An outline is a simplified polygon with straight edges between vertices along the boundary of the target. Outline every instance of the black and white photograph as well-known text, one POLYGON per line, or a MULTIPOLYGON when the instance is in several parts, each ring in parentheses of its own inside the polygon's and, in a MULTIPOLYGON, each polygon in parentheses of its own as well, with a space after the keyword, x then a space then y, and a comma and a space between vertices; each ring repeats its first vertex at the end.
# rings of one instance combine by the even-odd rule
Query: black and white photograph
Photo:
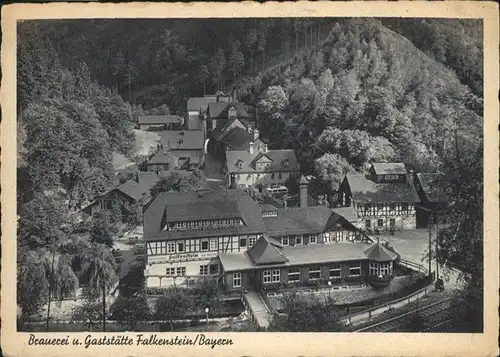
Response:
POLYGON ((482 18, 366 17, 120 18, 110 18, 36 19, 17 21, 16 99, 17 186, 17 267, 15 284, 17 332, 34 333, 156 333, 165 333, 297 332, 484 333, 484 269, 484 26, 482 18))

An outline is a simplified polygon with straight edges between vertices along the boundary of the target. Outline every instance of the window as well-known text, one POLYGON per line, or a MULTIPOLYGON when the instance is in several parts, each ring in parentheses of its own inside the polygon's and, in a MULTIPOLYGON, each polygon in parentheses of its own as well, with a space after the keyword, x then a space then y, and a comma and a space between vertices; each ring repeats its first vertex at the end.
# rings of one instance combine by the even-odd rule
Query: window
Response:
POLYGON ((212 251, 216 251, 218 248, 218 240, 216 237, 215 239, 211 239, 210 242, 210 250, 212 251))
POLYGON ((288 167, 290 163, 288 159, 284 159, 286 160, 283 160, 283 165, 284 167, 288 167))
POLYGON ((200 271, 199 275, 208 275, 208 265, 200 265, 200 271))
POLYGON ((258 178, 260 178, 260 173, 257 173, 256 176, 258 178))
POLYGON ((283 176, 281 172, 278 173, 278 178, 281 179, 283 178, 283 176))
POLYGON ((336 231, 334 232, 335 236, 335 241, 343 241, 343 231, 336 231))
POLYGON ((112 209, 112 200, 108 199, 104 199, 100 200, 100 209, 112 209))
POLYGON ((396 204, 390 204, 390 211, 395 211, 396 209, 396 204))
POLYGON ((361 275, 361 264, 359 263, 352 263, 349 267, 349 276, 352 277, 356 277, 361 275))
POLYGON ((309 244, 316 244, 317 242, 317 235, 315 234, 311 234, 309 237, 309 244))
POLYGON ((186 267, 177 267, 176 270, 177 275, 180 276, 185 276, 186 274, 186 267))
POLYGON ((340 278, 341 276, 341 267, 339 263, 335 263, 330 267, 329 272, 329 277, 332 278, 340 278))
POLYGON ((202 240, 201 243, 201 251, 207 251, 209 248, 209 241, 207 240, 202 240))
POLYGON ((302 245, 302 237, 301 235, 297 235, 295 238, 295 245, 302 245))
POLYGON ((241 273, 237 272, 233 273, 233 287, 241 287, 241 273))
POLYGON ((372 275, 378 276, 378 263, 374 262, 370 262, 369 267, 369 274, 372 275))
POLYGON ((271 283, 271 270, 264 270, 263 273, 263 283, 271 283))
POLYGON ((273 172, 271 175, 271 179, 275 179, 275 175, 273 172))
POLYGON ((177 252, 179 253, 184 252, 184 242, 178 242, 177 245, 177 252))
POLYGON ((391 274, 390 273, 390 263, 385 263, 380 265, 380 275, 384 275, 383 276, 391 274))
POLYGON ((288 281, 291 282, 295 282, 300 280, 300 272, 299 268, 290 268, 288 272, 288 281))
POLYGON ((253 247, 251 246, 255 245, 256 241, 256 236, 250 236, 248 239, 248 247, 253 247))
POLYGON ((240 174, 237 174, 236 177, 237 180, 240 180, 241 176, 240 174))
POLYGON ((217 264, 211 264, 210 267, 210 275, 214 275, 218 274, 219 270, 219 265, 217 264))
POLYGON ((284 236, 281 238, 281 242, 283 246, 284 245, 288 246, 289 244, 289 238, 288 236, 284 236))
POLYGON ((241 247, 246 247, 247 245, 247 239, 245 238, 240 238, 239 245, 241 247))
POLYGON ((382 228, 383 226, 383 219, 379 219, 378 218, 377 223, 378 228, 382 228))
POLYGON ((370 229, 371 227, 371 220, 365 220, 365 225, 366 229, 370 229))
POLYGON ((273 284, 275 282, 280 282, 280 270, 278 269, 274 269, 272 272, 272 280, 273 284))
POLYGON ((321 268, 318 266, 314 267, 309 268, 309 279, 312 280, 320 279, 321 275, 321 268))
POLYGON ((393 230, 395 227, 395 220, 396 219, 392 218, 390 220, 390 226, 393 230))
POLYGON ((175 274, 175 268, 166 268, 166 276, 174 276, 175 274))
POLYGON ((407 210, 408 212, 408 205, 407 203, 403 203, 402 206, 402 211, 406 212, 407 210))
POLYGON ((167 253, 175 253, 175 244, 173 242, 169 242, 168 244, 167 242, 167 253))

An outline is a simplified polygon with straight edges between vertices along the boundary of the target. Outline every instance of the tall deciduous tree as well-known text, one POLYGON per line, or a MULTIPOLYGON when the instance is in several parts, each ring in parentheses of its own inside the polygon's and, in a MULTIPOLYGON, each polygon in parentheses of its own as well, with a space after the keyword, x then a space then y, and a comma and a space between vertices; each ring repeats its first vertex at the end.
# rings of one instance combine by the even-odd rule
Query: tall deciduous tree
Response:
POLYGON ((116 265, 115 260, 109 248, 103 244, 94 243, 86 253, 86 258, 88 265, 89 277, 90 275, 88 290, 89 295, 95 297, 101 297, 103 331, 106 332, 106 314, 107 316, 106 298, 111 293, 110 289, 114 287, 118 279, 116 272, 116 265))

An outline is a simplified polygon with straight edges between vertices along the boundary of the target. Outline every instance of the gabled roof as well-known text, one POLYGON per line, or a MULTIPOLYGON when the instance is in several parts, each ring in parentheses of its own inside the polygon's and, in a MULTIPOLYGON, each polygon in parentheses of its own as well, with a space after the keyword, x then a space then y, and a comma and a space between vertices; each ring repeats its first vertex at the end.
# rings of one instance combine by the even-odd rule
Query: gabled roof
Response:
POLYGON ((390 251, 386 248, 379 242, 378 242, 369 248, 364 252, 368 259, 372 261, 383 262, 387 262, 395 260, 397 258, 397 254, 394 253, 390 251))
POLYGON ((213 103, 217 101, 217 98, 214 96, 209 96, 205 97, 197 97, 189 98, 187 102, 187 111, 199 111, 204 114, 207 110, 209 103, 213 103))
POLYGON ((138 124, 144 125, 149 124, 161 124, 178 123, 182 123, 182 120, 183 121, 181 117, 177 115, 146 115, 142 116, 138 116, 138 124))
POLYGON ((441 184, 440 175, 433 173, 417 173, 416 176, 417 177, 416 184, 421 186, 420 193, 423 194, 422 200, 427 202, 434 203, 442 202, 446 201, 446 195, 442 190, 440 186, 441 184))
POLYGON ((405 165, 402 163, 373 163, 372 166, 377 176, 378 175, 395 174, 399 175, 402 174, 406 174, 407 172, 405 165))
POLYGON ((358 202, 377 203, 410 203, 419 202, 419 197, 414 187, 405 183, 377 183, 369 179, 364 174, 347 174, 345 179, 347 180, 353 199, 358 202))
POLYGON ((220 141, 224 143, 229 148, 234 151, 243 151, 249 148, 249 144, 253 141, 253 134, 237 126, 224 136, 220 141))
POLYGON ((248 250, 248 254, 252 260, 256 265, 271 264, 278 264, 287 262, 288 260, 279 249, 269 242, 265 237, 261 237, 256 243, 255 245, 248 250))
POLYGON ((249 115, 247 110, 245 104, 240 102, 238 103, 214 102, 216 103, 208 103, 208 113, 211 118, 224 118, 228 119, 229 112, 229 108, 234 107, 237 112, 237 117, 248 117, 249 115))
POLYGON ((175 162, 175 158, 170 152, 163 149, 159 149, 147 163, 148 165, 157 164, 169 164, 173 165, 175 162))
POLYGON ((277 217, 269 217, 264 220, 266 230, 270 236, 278 236, 292 234, 315 234, 323 232, 339 219, 339 217, 334 215, 330 209, 324 206, 318 205, 320 206, 287 208, 285 209, 279 209, 277 217))
POLYGON ((165 149, 176 150, 191 150, 204 149, 204 134, 202 130, 166 130, 158 133, 161 138, 161 143, 165 149))
POLYGON ((351 206, 347 207, 343 207, 333 208, 332 211, 345 219, 350 222, 356 222, 358 218, 357 215, 356 210, 351 206))
POLYGON ((300 182, 299 180, 299 185, 308 185, 309 183, 309 181, 303 176, 305 175, 301 175, 300 182))
POLYGON ((254 159, 262 154, 259 152, 255 152, 251 155, 248 151, 238 150, 226 151, 226 160, 228 172, 243 173, 263 172, 298 171, 299 169, 299 165, 294 150, 269 150, 266 154, 272 161, 271 166, 262 171, 257 171, 253 165, 254 159), (239 160, 243 160, 243 167, 239 168, 235 163, 239 160), (285 160, 289 162, 288 166, 282 165, 285 160))
POLYGON ((238 190, 230 190, 220 189, 206 190, 202 192, 165 192, 158 195, 144 212, 144 234, 147 239, 156 239, 181 238, 203 236, 216 236, 222 234, 232 235, 245 234, 260 233, 264 232, 265 227, 263 221, 261 212, 257 205, 245 192, 238 190), (242 218, 244 224, 240 226, 228 228, 208 228, 201 230, 189 230, 181 232, 162 231, 164 223, 168 219, 169 212, 172 212, 172 205, 176 206, 177 210, 183 209, 184 214, 197 218, 204 217, 208 215, 215 216, 222 218, 233 218, 237 216, 242 218), (205 212, 209 206, 212 212, 205 212))

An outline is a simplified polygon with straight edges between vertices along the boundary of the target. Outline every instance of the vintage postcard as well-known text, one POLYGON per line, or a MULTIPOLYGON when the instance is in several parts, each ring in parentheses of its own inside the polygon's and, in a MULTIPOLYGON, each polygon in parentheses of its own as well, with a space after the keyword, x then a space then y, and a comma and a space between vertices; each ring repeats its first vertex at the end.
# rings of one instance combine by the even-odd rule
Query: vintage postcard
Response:
POLYGON ((498 355, 499 195, 498 4, 487 2, 337 2, 243 3, 18 4, 2 8, 1 164, 2 252, 2 352, 7 356, 133 356, 148 355, 195 356, 494 356, 498 355))

